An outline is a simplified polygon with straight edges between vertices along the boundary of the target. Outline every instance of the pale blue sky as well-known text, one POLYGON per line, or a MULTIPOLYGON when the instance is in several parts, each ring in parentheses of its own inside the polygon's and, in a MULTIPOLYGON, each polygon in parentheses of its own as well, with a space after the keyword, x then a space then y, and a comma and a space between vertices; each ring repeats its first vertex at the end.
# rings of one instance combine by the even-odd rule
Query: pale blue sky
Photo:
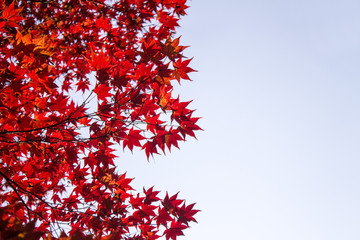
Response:
POLYGON ((191 106, 198 109, 196 115, 204 118, 199 122, 205 131, 198 134, 198 141, 194 140, 181 144, 181 150, 175 150, 164 157, 158 156, 148 164, 144 153, 122 154, 120 161, 120 169, 128 172, 128 177, 135 177, 134 186, 139 189, 144 185, 173 194, 177 192, 190 203, 197 202, 197 207, 203 211, 197 215, 198 222, 179 239, 196 240, 200 239, 213 240, 223 239, 260 240, 360 240, 360 66, 360 1, 341 0, 301 0, 237 0, 194 0, 189 2, 188 15, 181 22, 180 32, 182 43, 191 47, 186 50, 186 55, 194 58, 192 66, 200 72, 190 74, 194 81, 184 83, 176 89, 184 100, 194 100, 191 106))

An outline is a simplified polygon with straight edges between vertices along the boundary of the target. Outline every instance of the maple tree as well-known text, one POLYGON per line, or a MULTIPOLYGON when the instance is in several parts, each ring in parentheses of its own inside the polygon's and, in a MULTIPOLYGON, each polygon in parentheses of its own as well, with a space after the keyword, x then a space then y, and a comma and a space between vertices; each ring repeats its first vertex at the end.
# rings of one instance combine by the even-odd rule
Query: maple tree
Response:
POLYGON ((194 70, 188 66, 190 62, 183 54, 185 48, 175 36, 175 29, 181 16, 186 14, 186 0, 55 0, 51 1, 21 0, 0 0, 0 162, 0 239, 157 239, 163 236, 167 239, 176 239, 195 220, 194 215, 198 212, 192 204, 188 204, 177 195, 160 197, 153 187, 137 192, 130 187, 131 179, 120 173, 114 162, 116 156, 116 146, 131 150, 137 148, 144 151, 147 158, 175 147, 188 136, 195 137, 194 132, 200 129, 188 102, 183 102, 172 93, 174 83, 190 79, 188 74, 194 70))

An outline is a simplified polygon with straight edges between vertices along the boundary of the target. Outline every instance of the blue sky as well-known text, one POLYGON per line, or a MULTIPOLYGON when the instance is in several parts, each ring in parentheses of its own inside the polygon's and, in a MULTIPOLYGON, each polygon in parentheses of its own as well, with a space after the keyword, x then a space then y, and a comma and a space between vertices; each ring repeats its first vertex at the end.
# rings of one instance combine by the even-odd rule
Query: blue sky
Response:
POLYGON ((175 150, 165 156, 159 156, 147 163, 145 153, 123 154, 119 161, 120 169, 128 171, 128 176, 135 177, 134 186, 139 189, 155 185, 156 189, 173 194, 180 191, 180 197, 187 199, 188 203, 197 202, 197 207, 203 211, 197 215, 198 224, 193 224, 181 239, 193 240, 197 239, 286 240, 356 240, 360 239, 360 95, 360 2, 347 0, 301 0, 258 0, 234 1, 194 0, 189 2, 188 16, 183 18, 179 32, 183 44, 192 46, 186 50, 186 55, 194 58, 191 66, 199 71, 190 75, 194 82, 185 82, 176 89, 183 100, 194 100, 191 106, 198 109, 196 115, 203 117, 199 123, 205 131, 198 134, 198 141, 190 140, 180 145, 182 150, 175 150))

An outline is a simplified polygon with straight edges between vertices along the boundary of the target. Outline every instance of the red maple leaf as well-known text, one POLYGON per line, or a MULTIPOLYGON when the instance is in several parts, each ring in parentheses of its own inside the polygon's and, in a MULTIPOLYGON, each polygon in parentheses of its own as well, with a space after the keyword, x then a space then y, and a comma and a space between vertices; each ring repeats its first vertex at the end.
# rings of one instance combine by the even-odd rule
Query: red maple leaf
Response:
POLYGON ((187 228, 188 227, 184 224, 180 222, 173 220, 171 223, 171 224, 170 228, 166 229, 164 232, 164 234, 167 240, 170 239, 176 240, 177 236, 185 235, 183 234, 183 230, 187 228))

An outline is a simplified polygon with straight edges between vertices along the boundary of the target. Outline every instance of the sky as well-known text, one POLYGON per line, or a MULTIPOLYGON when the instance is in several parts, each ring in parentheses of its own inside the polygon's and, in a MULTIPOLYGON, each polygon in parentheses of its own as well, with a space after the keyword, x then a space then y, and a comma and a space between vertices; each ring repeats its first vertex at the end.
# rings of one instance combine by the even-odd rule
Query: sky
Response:
POLYGON ((226 239, 245 240, 356 240, 360 239, 360 71, 360 1, 342 0, 194 0, 188 2, 189 8, 178 30, 183 45, 190 45, 184 55, 194 58, 191 66, 199 71, 191 74, 192 82, 184 82, 175 89, 184 101, 193 100, 190 106, 197 109, 195 116, 203 117, 198 124, 205 130, 197 134, 198 140, 190 139, 180 145, 180 150, 175 149, 163 156, 157 156, 148 163, 144 153, 123 153, 119 160, 120 169, 127 172, 127 176, 134 177, 133 186, 138 189, 153 186, 164 193, 174 194, 180 191, 179 196, 189 203, 197 202, 196 207, 202 211, 195 216, 198 221, 178 239, 189 240, 205 239, 210 240, 226 239))

